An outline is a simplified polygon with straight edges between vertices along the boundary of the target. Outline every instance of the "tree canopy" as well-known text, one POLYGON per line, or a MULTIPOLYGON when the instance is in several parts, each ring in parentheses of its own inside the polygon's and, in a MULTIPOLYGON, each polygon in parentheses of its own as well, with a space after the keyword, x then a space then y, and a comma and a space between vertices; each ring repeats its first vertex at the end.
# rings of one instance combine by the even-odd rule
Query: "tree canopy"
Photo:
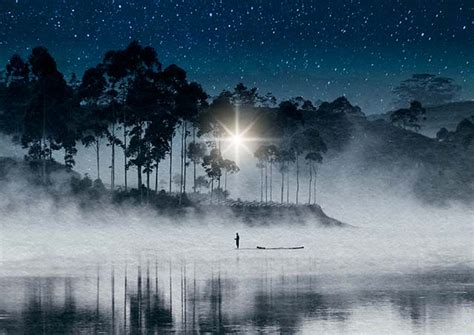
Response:
POLYGON ((461 87, 455 83, 454 79, 446 77, 438 76, 431 74, 414 74, 412 77, 403 81, 393 89, 393 93, 396 97, 394 104, 397 107, 405 106, 412 101, 418 101, 426 106, 432 106, 444 104, 453 101, 458 97, 461 87))

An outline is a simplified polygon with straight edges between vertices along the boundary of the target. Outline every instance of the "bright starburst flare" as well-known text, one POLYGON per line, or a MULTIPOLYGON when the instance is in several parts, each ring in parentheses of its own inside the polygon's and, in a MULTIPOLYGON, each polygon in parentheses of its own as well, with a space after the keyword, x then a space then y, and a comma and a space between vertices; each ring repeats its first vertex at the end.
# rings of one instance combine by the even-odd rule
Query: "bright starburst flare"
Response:
POLYGON ((236 107, 234 129, 231 129, 221 122, 219 120, 219 123, 225 132, 224 136, 218 139, 221 142, 225 143, 225 147, 222 151, 222 155, 226 153, 233 149, 234 153, 234 159, 237 163, 239 160, 239 154, 242 148, 251 155, 253 154, 247 145, 248 143, 253 142, 260 142, 263 140, 260 138, 250 137, 246 134, 252 129, 256 122, 256 119, 248 125, 245 129, 241 130, 240 131, 239 109, 237 105, 236 107))

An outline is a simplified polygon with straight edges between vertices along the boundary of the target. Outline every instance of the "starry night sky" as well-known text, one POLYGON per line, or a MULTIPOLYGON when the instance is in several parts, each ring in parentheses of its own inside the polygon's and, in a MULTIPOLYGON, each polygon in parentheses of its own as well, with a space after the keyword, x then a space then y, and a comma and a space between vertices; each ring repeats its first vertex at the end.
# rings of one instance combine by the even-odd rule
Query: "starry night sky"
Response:
POLYGON ((249 86, 257 86, 262 94, 270 91, 280 98, 300 95, 313 100, 328 100, 344 94, 367 113, 382 112, 387 109, 392 99, 390 91, 393 86, 414 73, 432 73, 452 77, 463 86, 462 98, 474 99, 474 1, 470 0, 287 0, 256 0, 252 1, 234 0, 145 0, 141 1, 109 0, 0 0, 0 61, 3 67, 12 53, 18 53, 26 57, 33 46, 43 45, 50 49, 57 60, 61 71, 67 76, 74 72, 81 75, 85 68, 97 64, 107 50, 125 47, 133 38, 156 48, 161 61, 166 65, 176 63, 187 70, 191 79, 199 81, 211 95, 242 81, 249 86))

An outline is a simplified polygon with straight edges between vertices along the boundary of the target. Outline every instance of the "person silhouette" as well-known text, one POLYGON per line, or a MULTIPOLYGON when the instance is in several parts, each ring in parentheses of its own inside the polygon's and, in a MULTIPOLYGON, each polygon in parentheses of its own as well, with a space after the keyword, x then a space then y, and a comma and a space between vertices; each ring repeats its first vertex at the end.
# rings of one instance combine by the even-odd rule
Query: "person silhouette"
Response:
POLYGON ((239 249, 239 247, 240 237, 238 233, 236 233, 236 236, 234 240, 235 240, 236 244, 236 248, 239 249))

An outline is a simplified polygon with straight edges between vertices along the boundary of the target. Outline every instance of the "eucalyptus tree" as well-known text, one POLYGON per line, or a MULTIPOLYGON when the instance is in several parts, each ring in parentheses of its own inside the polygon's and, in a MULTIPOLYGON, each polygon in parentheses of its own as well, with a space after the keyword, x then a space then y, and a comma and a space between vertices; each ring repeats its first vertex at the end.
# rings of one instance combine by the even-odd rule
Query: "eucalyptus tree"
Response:
POLYGON ((419 101, 412 101, 409 108, 404 108, 393 111, 390 115, 390 122, 394 125, 399 127, 403 129, 412 129, 417 133, 421 128, 421 122, 426 120, 426 111, 419 101))
MULTIPOLYGON (((261 144, 257 149, 254 154, 254 155, 258 160, 262 170, 264 170, 265 178, 264 177, 265 198, 265 202, 268 202, 269 197, 268 197, 270 193, 270 202, 272 201, 273 191, 272 193, 273 183, 273 164, 277 161, 278 153, 278 149, 276 145, 272 144, 261 144), (268 182, 270 178, 270 183, 268 182)), ((261 199, 263 192, 261 190, 261 199)))
MULTIPOLYGON (((133 75, 133 65, 129 61, 129 53, 124 50, 111 50, 105 53, 102 63, 98 65, 106 73, 106 96, 111 107, 109 111, 112 122, 111 131, 108 135, 109 143, 111 146, 111 186, 113 189, 115 185, 115 148, 117 138, 115 132, 116 127, 115 124, 118 119, 122 123, 123 133, 123 138, 120 144, 122 148, 124 156, 124 186, 126 191, 128 187, 128 174, 127 149, 127 138, 128 134, 127 125, 127 110, 126 101, 128 92, 133 75)), ((136 41, 131 43, 135 45, 136 41)))
POLYGON ((311 194, 314 193, 314 201, 316 201, 316 180, 317 174, 316 163, 322 163, 323 158, 321 154, 327 152, 327 147, 320 134, 315 128, 309 128, 302 132, 303 138, 303 145, 307 153, 305 158, 308 163, 309 167, 309 181, 308 204, 311 204, 311 194), (313 172, 315 176, 314 186, 313 183, 313 172))
POLYGON ((239 172, 241 170, 240 169, 237 164, 233 161, 228 159, 224 159, 223 163, 224 175, 224 192, 227 192, 227 178, 228 174, 234 174, 239 172))
POLYGON ((13 141, 17 143, 23 132, 23 124, 25 113, 31 94, 30 69, 28 63, 23 60, 20 56, 15 54, 10 59, 6 67, 5 75, 5 80, 2 84, 0 100, 1 99, 2 112, 0 115, 0 131, 5 134, 13 136, 13 141))
POLYGON ((265 146, 264 145, 260 145, 257 149, 254 154, 254 156, 258 161, 257 166, 260 170, 260 201, 263 202, 264 195, 265 193, 265 202, 269 201, 268 200, 268 191, 267 193, 268 185, 268 175, 267 171, 268 159, 268 154, 265 146))
POLYGON ((201 163, 204 156, 206 155, 207 151, 207 147, 204 143, 200 143, 196 142, 195 137, 195 130, 193 126, 193 142, 189 143, 187 152, 187 156, 189 160, 193 163, 193 192, 196 192, 196 187, 197 187, 196 183, 197 177, 197 165, 201 163))
MULTIPOLYGON (((128 168, 132 165, 127 162, 128 156, 127 152, 128 144, 129 127, 134 128, 134 135, 137 135, 136 123, 137 119, 134 110, 135 106, 131 106, 127 103, 131 100, 137 100, 129 95, 137 94, 136 86, 142 77, 152 78, 157 73, 161 72, 162 66, 158 59, 156 52, 151 46, 143 47, 136 41, 132 41, 125 49, 108 51, 105 55, 103 61, 100 65, 104 70, 106 74, 107 84, 107 93, 109 100, 111 128, 108 134, 109 145, 112 146, 111 181, 114 185, 115 165, 115 145, 121 146, 124 152, 124 177, 125 189, 128 185, 127 174, 128 168), (116 125, 118 121, 122 123, 123 131, 123 140, 119 141, 115 133, 116 125)), ((134 145, 136 149, 136 141, 134 145)))
POLYGON ((285 143, 286 149, 291 152, 291 157, 295 157, 290 162, 295 162, 296 170, 296 192, 295 201, 297 205, 299 202, 299 196, 300 182, 299 177, 300 173, 299 158, 304 151, 303 140, 301 133, 301 129, 303 125, 303 114, 296 101, 287 100, 281 102, 276 110, 275 123, 274 129, 275 128, 280 138, 280 143, 285 143))
POLYGON ((193 143, 195 143, 195 129, 194 125, 196 125, 199 113, 208 106, 207 101, 208 96, 204 91, 200 85, 194 82, 188 83, 186 80, 183 84, 178 86, 177 89, 175 101, 175 115, 179 118, 181 125, 181 174, 182 178, 181 189, 181 194, 186 193, 187 167, 189 164, 187 161, 187 138, 190 133, 188 129, 188 125, 191 125, 193 129, 193 143))
POLYGON ((313 170, 316 176, 317 171, 315 171, 315 164, 317 163, 321 163, 322 161, 322 157, 320 153, 318 152, 308 152, 310 153, 306 154, 305 158, 308 163, 309 167, 309 179, 308 188, 309 186, 308 195, 308 204, 311 204, 311 197, 313 192, 314 194, 314 203, 316 203, 316 179, 314 182, 314 187, 312 187, 313 177, 313 170))
POLYGON ((221 155, 220 150, 216 148, 213 148, 208 155, 203 157, 202 167, 203 167, 208 177, 211 181, 211 202, 212 200, 212 195, 214 191, 214 181, 221 178, 222 172, 222 165, 223 159, 221 155))
POLYGON ((455 79, 425 73, 423 74, 413 74, 412 77, 403 81, 391 91, 397 97, 393 104, 397 107, 403 106, 415 100, 420 101, 423 105, 432 106, 448 103, 457 99, 462 87, 455 83, 455 79))
POLYGON ((155 168, 155 193, 158 189, 159 167, 160 161, 164 159, 170 150, 170 145, 172 137, 173 136, 176 124, 176 118, 171 114, 167 104, 163 105, 158 103, 149 117, 149 123, 145 133, 144 139, 147 144, 147 154, 145 170, 147 174, 147 188, 149 193, 149 175, 153 167, 155 168))
POLYGON ((198 121, 199 129, 198 136, 206 135, 210 135, 211 137, 212 146, 221 150, 221 138, 225 135, 226 131, 224 126, 229 125, 233 125, 235 122, 235 108, 232 101, 233 94, 230 91, 224 90, 218 96, 213 99, 208 108, 204 110, 199 114, 198 121))
POLYGON ((83 108, 83 112, 80 124, 81 132, 81 142, 87 147, 94 145, 96 153, 96 159, 97 179, 100 179, 100 140, 106 135, 108 125, 105 116, 105 107, 103 103, 104 95, 106 86, 106 82, 103 70, 96 67, 88 69, 84 73, 81 83, 78 88, 79 97, 83 108))
POLYGON ((284 148, 278 148, 276 160, 279 164, 279 171, 281 175, 281 184, 280 197, 280 201, 283 205, 284 199, 285 173, 287 176, 287 203, 289 200, 289 185, 288 181, 289 169, 289 164, 295 161, 295 156, 294 151, 284 148))
POLYGON ((201 175, 203 176, 198 176, 196 179, 196 187, 199 192, 201 192, 201 190, 204 186, 204 188, 209 188, 210 184, 206 177, 206 176, 201 175))
POLYGON ((142 191, 142 174, 144 166, 147 179, 147 194, 149 194, 150 184, 150 175, 153 163, 158 157, 157 151, 153 149, 153 142, 158 146, 161 144, 158 138, 163 134, 157 132, 161 130, 156 123, 161 122, 158 115, 161 111, 161 107, 159 97, 161 93, 159 81, 159 73, 152 66, 150 67, 144 63, 146 67, 136 74, 128 89, 126 102, 128 109, 126 125, 130 127, 130 137, 127 149, 126 154, 129 159, 127 167, 135 166, 137 170, 137 179, 138 187, 142 191), (153 122, 154 124, 151 130, 147 130, 153 122))
MULTIPOLYGON (((186 83, 186 72, 181 68, 174 64, 172 64, 163 70, 161 76, 163 84, 166 88, 167 96, 171 98, 172 102, 172 112, 175 119, 178 124, 180 118, 176 110, 176 98, 183 87, 186 83)), ((172 193, 172 185, 173 163, 173 140, 175 133, 174 131, 170 139, 169 156, 169 192, 172 193)), ((183 162, 183 156, 184 152, 182 148, 181 158, 181 162, 183 162)), ((181 167, 182 170, 182 164, 181 167)))
POLYGON ((272 144, 268 145, 266 145, 266 146, 268 161, 270 168, 270 202, 273 202, 273 167, 277 159, 279 153, 277 152, 279 151, 276 145, 272 144))
POLYGON ((63 75, 59 72, 55 61, 46 48, 42 47, 35 47, 32 51, 28 59, 32 75, 31 96, 25 111, 23 132, 21 138, 21 142, 24 147, 29 149, 27 157, 35 159, 40 159, 42 162, 42 174, 43 183, 46 184, 46 160, 52 160, 54 150, 58 150, 63 146, 68 152, 73 154, 75 142, 73 144, 68 138, 67 143, 63 137, 64 133, 64 129, 72 128, 72 125, 67 122, 71 119, 72 110, 67 109, 66 103, 71 96, 72 92, 64 79, 63 75))

